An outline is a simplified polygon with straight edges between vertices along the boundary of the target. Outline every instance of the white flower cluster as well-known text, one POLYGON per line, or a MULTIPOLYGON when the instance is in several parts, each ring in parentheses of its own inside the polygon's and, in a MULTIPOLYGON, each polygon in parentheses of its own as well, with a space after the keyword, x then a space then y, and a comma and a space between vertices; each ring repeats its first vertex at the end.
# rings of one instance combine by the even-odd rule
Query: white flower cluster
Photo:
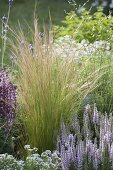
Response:
POLYGON ((21 160, 19 160, 19 161, 15 159, 12 155, 4 154, 0 154, 0 170, 22 170, 26 169, 25 170, 29 169, 36 170, 36 169, 41 170, 57 170, 59 168, 61 161, 61 160, 58 155, 56 150, 55 152, 54 150, 53 154, 50 150, 47 150, 40 155, 37 152, 37 148, 35 148, 31 149, 30 145, 25 145, 25 149, 26 149, 28 154, 30 155, 28 156, 27 157, 25 161, 21 160))
POLYGON ((0 154, 0 169, 3 170, 24 170, 20 167, 22 166, 19 166, 18 162, 12 155, 4 154, 0 154))
POLYGON ((95 53, 97 54, 101 52, 102 53, 106 53, 108 55, 113 55, 112 52, 111 48, 112 48, 110 43, 106 41, 95 41, 94 43, 90 43, 86 40, 82 40, 81 43, 77 43, 71 36, 66 35, 65 37, 61 37, 56 40, 55 39, 54 48, 54 52, 57 56, 66 57, 74 57, 78 59, 79 57, 79 59, 83 57, 86 57, 94 55, 95 53))

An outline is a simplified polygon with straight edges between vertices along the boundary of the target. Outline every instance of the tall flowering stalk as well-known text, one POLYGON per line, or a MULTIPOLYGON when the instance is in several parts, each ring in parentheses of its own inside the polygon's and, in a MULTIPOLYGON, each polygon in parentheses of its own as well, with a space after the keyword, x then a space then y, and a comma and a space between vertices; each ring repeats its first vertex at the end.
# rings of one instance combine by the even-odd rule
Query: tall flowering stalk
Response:
POLYGON ((2 17, 2 58, 1 65, 2 69, 4 65, 4 59, 6 48, 7 36, 8 24, 10 13, 11 8, 13 1, 14 0, 8 0, 9 5, 7 17, 5 16, 2 17))
POLYGON ((0 71, 0 116, 5 122, 5 128, 7 132, 8 132, 14 121, 17 107, 17 100, 16 89, 14 85, 12 84, 6 71, 2 69, 0 71))
MULTIPOLYGON (((58 141, 60 145, 58 149, 59 152, 61 156, 62 165, 62 169, 70 170, 73 163, 74 167, 74 170, 86 170, 84 169, 91 170, 102 170, 106 169, 112 170, 113 168, 113 117, 111 113, 108 117, 107 113, 103 114, 100 114, 97 109, 96 104, 94 104, 94 108, 91 112, 91 107, 88 105, 86 106, 83 118, 84 125, 83 126, 79 132, 80 134, 76 133, 76 125, 75 127, 75 131, 73 131, 73 134, 69 132, 69 128, 64 127, 64 128, 60 130, 62 131, 61 135, 58 141), (65 134, 64 136, 63 131, 64 130, 65 133, 67 131, 67 135, 65 134)), ((75 125, 80 123, 79 122, 76 117, 75 121, 76 119, 75 125)), ((71 123, 74 124, 74 123, 75 122, 71 123)))

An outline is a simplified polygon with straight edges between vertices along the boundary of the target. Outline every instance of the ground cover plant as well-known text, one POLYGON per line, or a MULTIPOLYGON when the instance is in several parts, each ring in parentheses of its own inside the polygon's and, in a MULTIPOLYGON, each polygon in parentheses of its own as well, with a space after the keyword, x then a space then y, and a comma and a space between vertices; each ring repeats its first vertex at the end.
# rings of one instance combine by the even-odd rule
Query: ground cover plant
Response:
POLYGON ((32 170, 30 169, 35 170, 58 170, 58 169, 60 170, 60 166, 61 160, 57 153, 58 152, 53 152, 53 153, 49 150, 47 150, 40 155, 37 152, 37 148, 30 149, 30 145, 26 145, 25 148, 26 149, 28 154, 25 160, 21 161, 23 160, 16 160, 12 155, 6 154, 0 154, 0 168, 3 170, 8 170, 8 169, 12 170, 16 169, 14 170, 32 170))

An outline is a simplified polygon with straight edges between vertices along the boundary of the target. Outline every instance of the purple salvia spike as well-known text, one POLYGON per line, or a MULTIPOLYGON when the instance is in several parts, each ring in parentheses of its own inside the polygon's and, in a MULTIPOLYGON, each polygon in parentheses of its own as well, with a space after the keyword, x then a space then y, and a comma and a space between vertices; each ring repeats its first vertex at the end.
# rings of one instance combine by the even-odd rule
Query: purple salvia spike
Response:
POLYGON ((94 108, 92 121, 93 123, 99 125, 99 114, 97 109, 96 104, 94 104, 94 108))
POLYGON ((99 166, 101 163, 101 157, 100 150, 96 148, 95 147, 94 160, 94 166, 96 170, 97 170, 99 166))
POLYGON ((110 143, 111 133, 108 131, 107 131, 104 136, 104 140, 105 144, 106 144, 110 143))
POLYGON ((92 158, 94 170, 95 168, 97 170, 101 160, 100 150, 98 149, 97 148, 97 140, 96 137, 93 145, 93 153, 92 158))
POLYGON ((113 169, 113 141, 110 148, 109 156, 110 160, 112 165, 111 164, 111 169, 113 169))
POLYGON ((75 135, 74 137, 71 133, 69 136, 69 143, 68 141, 69 145, 69 149, 71 161, 73 163, 75 163, 75 159, 76 159, 74 155, 75 153, 75 145, 74 147, 75 143, 75 135))
POLYGON ((101 161, 102 159, 102 154, 104 150, 104 132, 102 126, 100 126, 100 139, 99 148, 101 152, 101 161))
POLYGON ((90 136, 90 131, 88 127, 90 121, 89 120, 89 116, 90 106, 88 104, 85 108, 84 115, 83 115, 84 129, 84 133, 88 139, 90 136))
POLYGON ((77 146, 77 170, 82 170, 83 168, 84 155, 85 153, 84 142, 81 140, 80 140, 77 146))
POLYGON ((62 120, 61 125, 61 140, 62 144, 65 143, 65 142, 67 138, 66 128, 64 122, 62 120))
POLYGON ((67 156, 69 156, 66 151, 65 148, 64 144, 63 146, 62 144, 61 151, 61 160, 62 164, 65 169, 66 170, 68 170, 70 166, 70 158, 67 156))
POLYGON ((112 128, 113 124, 112 126, 113 118, 112 113, 110 113, 109 116, 110 130, 112 131, 112 128))
POLYGON ((84 115, 83 120, 84 118, 84 123, 88 125, 89 121, 89 113, 91 110, 89 103, 88 105, 86 105, 84 113, 84 115))
POLYGON ((72 147, 74 143, 74 138, 73 134, 69 134, 68 139, 69 137, 69 146, 72 147))

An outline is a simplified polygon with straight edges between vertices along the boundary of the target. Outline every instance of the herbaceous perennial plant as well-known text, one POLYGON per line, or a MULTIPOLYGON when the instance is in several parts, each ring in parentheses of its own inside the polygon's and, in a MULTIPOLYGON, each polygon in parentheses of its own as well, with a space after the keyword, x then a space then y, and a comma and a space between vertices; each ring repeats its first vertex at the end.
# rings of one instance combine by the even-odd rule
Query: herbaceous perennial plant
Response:
POLYGON ((30 149, 30 145, 26 145, 25 148, 29 153, 29 154, 24 161, 22 160, 16 160, 12 155, 4 154, 0 154, 0 169, 5 170, 59 170, 59 165, 61 160, 57 154, 56 152, 52 152, 49 150, 47 150, 40 155, 37 152, 37 148, 30 149))
POLYGON ((5 125, 4 125, 6 133, 7 131, 8 133, 10 129, 13 124, 15 117, 17 106, 17 99, 16 90, 16 86, 13 85, 10 80, 8 74, 5 70, 1 69, 0 72, 0 117, 5 121, 5 125))
POLYGON ((61 130, 61 134, 58 138, 57 146, 60 154, 61 155, 62 167, 63 170, 112 170, 113 168, 113 117, 111 113, 108 117, 107 113, 103 114, 100 114, 97 109, 95 104, 94 106, 94 110, 92 111, 91 112, 91 108, 88 104, 85 109, 83 120, 83 128, 80 127, 79 121, 78 121, 76 117, 71 125, 71 134, 70 131, 66 129, 65 125, 62 122, 61 130))
POLYGON ((1 20, 2 20, 2 32, 1 36, 2 40, 2 49, 1 64, 2 69, 4 66, 4 60, 6 48, 7 40, 7 32, 9 28, 9 27, 8 23, 10 14, 11 8, 13 1, 14 0, 8 0, 8 2, 9 4, 7 17, 4 15, 1 20))
POLYGON ((36 147, 39 149, 39 153, 47 149, 53 150, 56 142, 57 132, 58 134, 61 118, 68 120, 70 116, 81 102, 85 96, 95 88, 99 78, 102 76, 103 72, 102 68, 97 70, 92 70, 91 73, 86 75, 85 72, 86 67, 90 61, 84 61, 84 63, 79 64, 76 59, 68 56, 65 59, 62 55, 58 56, 54 50, 53 44, 51 41, 51 36, 45 33, 44 39, 39 33, 38 30, 37 20, 35 19, 34 23, 33 40, 31 45, 29 43, 21 30, 12 44, 13 54, 16 58, 15 63, 19 70, 19 75, 17 81, 18 86, 19 90, 19 105, 21 109, 21 119, 24 125, 29 139, 29 143, 32 147, 36 147), (82 79, 82 75, 85 77, 82 79))

